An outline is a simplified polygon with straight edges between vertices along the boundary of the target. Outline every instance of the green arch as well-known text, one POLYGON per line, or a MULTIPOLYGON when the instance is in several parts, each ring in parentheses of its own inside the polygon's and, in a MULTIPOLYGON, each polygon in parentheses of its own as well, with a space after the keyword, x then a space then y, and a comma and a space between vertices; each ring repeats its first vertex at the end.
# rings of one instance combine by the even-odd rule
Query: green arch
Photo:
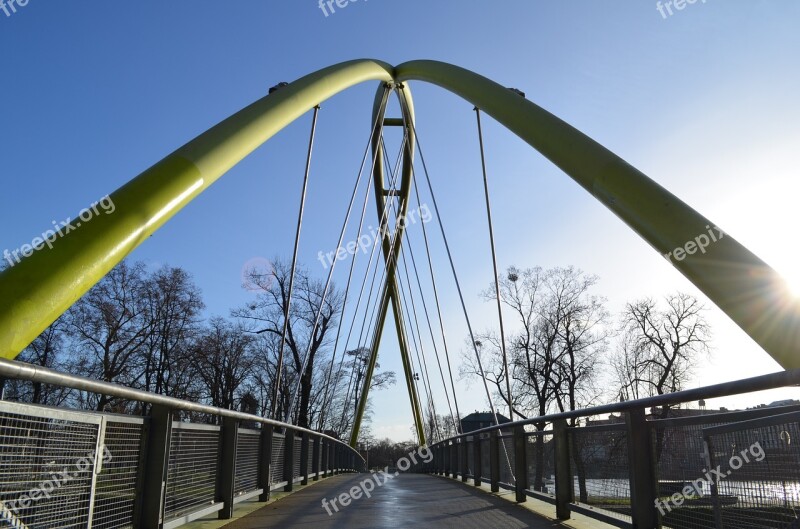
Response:
MULTIPOLYGON (((0 357, 13 358, 104 275, 176 213, 253 150, 308 110, 346 88, 365 81, 400 82, 416 80, 437 84, 481 108, 553 162, 625 222, 662 255, 684 246, 715 225, 668 191, 581 132, 536 105, 488 79, 464 69, 436 61, 411 61, 395 67, 376 60, 355 60, 325 68, 300 79, 249 106, 205 132, 111 194, 117 211, 111 215, 102 215, 55 242, 52 249, 40 250, 0 275, 0 357)), ((786 369, 800 367, 800 355, 792 353, 800 337, 800 301, 790 296, 784 282, 772 268, 728 235, 699 252, 672 263, 786 369)))

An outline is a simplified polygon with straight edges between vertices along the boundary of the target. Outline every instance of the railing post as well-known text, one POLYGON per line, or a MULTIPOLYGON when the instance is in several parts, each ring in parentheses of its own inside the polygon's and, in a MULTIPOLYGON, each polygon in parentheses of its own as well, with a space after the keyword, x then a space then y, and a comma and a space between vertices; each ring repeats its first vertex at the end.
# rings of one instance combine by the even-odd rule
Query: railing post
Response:
POLYGON ((336 443, 331 442, 328 447, 328 475, 332 476, 336 475, 335 468, 336 462, 335 458, 336 454, 336 443))
POLYGON ((521 503, 527 500, 526 490, 528 485, 527 450, 526 451, 527 438, 524 426, 520 425, 513 428, 513 437, 515 457, 515 483, 516 501, 521 503))
POLYGON ((153 405, 150 414, 150 420, 146 444, 146 454, 144 464, 144 471, 137 496, 140 505, 135 510, 135 515, 138 519, 136 525, 142 529, 160 529, 163 524, 164 501, 169 461, 169 455, 173 416, 173 410, 159 405, 153 405))
POLYGON ((490 463, 490 482, 491 492, 499 492, 500 470, 499 444, 500 438, 499 440, 500 430, 492 430, 490 433, 489 455, 490 463))
POLYGON ((325 441, 323 456, 323 466, 325 473, 326 478, 331 476, 332 463, 331 454, 331 449, 332 443, 329 439, 325 441))
POLYGON ((291 492, 293 489, 294 473, 294 453, 295 435, 294 430, 287 428, 285 430, 284 461, 283 472, 283 480, 287 482, 284 488, 284 492, 291 492))
POLYGON ((273 426, 262 423, 260 441, 260 445, 258 487, 262 489, 262 493, 258 499, 263 502, 269 501, 270 496, 272 461, 273 426))
POLYGON ((653 458, 652 431, 646 419, 644 409, 629 411, 626 415, 630 476, 630 482, 632 517, 632 525, 634 529, 649 529, 660 528, 661 524, 656 507, 657 494, 654 462, 653 458))
MULTIPOLYGON (((710 483, 711 502, 715 529, 724 529, 722 518, 721 506, 719 496, 718 477, 714 476, 710 483)), ((716 460, 714 453, 714 445, 710 435, 704 434, 703 443, 704 441, 704 463, 707 469, 718 468, 715 464, 716 460)))
MULTIPOLYGON (((567 520, 571 518, 570 505, 574 498, 574 486, 571 472, 570 449, 570 439, 567 421, 563 419, 554 421, 555 467, 556 511, 558 520, 567 520)), ((543 437, 539 437, 536 441, 543 442, 543 437)))
POLYGON ((308 432, 302 432, 301 443, 300 468, 300 474, 302 477, 301 485, 307 485, 308 481, 309 467, 308 469, 309 446, 310 436, 308 432))
POLYGON ((466 483, 468 479, 468 447, 469 443, 468 438, 465 437, 460 439, 461 443, 460 447, 461 449, 461 482, 466 483))
POLYGON ((323 440, 320 436, 319 438, 315 439, 314 442, 312 458, 312 467, 311 471, 314 475, 313 480, 315 482, 320 480, 320 463, 321 447, 323 440))
POLYGON ((457 440, 454 440, 450 446, 450 473, 448 477, 450 477, 454 479, 457 478, 458 472, 458 447, 457 440))
POLYGON ((473 436, 473 474, 474 486, 481 487, 482 481, 482 461, 481 446, 482 444, 479 433, 473 436))
POLYGON ((233 515, 233 502, 235 490, 236 456, 239 421, 235 419, 224 416, 221 431, 222 444, 221 445, 219 471, 217 478, 217 485, 216 497, 218 502, 223 502, 224 506, 218 513, 218 519, 230 519, 233 515))

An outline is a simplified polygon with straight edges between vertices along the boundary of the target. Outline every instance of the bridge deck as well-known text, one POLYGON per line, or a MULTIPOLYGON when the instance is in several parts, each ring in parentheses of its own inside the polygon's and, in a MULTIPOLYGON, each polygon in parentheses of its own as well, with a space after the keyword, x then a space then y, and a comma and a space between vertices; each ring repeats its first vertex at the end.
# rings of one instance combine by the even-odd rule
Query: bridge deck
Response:
POLYGON ((510 502, 454 481, 426 475, 400 474, 371 492, 371 498, 361 497, 343 508, 337 499, 338 513, 330 505, 331 501, 368 478, 367 474, 338 476, 306 488, 235 521, 225 527, 229 529, 295 528, 326 529, 342 528, 355 529, 405 528, 409 527, 470 529, 501 528, 546 528, 560 525, 510 502), (323 499, 327 499, 331 516, 322 505, 323 499))

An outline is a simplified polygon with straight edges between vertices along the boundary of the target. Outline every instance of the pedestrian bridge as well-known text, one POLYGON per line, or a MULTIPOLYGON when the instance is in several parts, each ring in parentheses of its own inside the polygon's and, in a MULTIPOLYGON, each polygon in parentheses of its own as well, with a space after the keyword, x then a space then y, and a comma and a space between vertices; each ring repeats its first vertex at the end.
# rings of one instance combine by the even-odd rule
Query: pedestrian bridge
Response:
POLYGON ((204 528, 235 519, 230 528, 248 527, 549 527, 559 521, 569 527, 704 528, 793 527, 800 497, 800 406, 796 405, 760 408, 740 412, 710 411, 659 418, 652 409, 800 384, 800 371, 791 371, 655 397, 519 421, 468 433, 417 449, 397 461, 396 467, 367 471, 363 454, 333 437, 262 417, 202 405, 0 359, 0 376, 94 392, 148 405, 149 412, 143 416, 96 413, 0 401, 0 527, 43 528, 166 529, 201 523, 204 528))
MULTIPOLYGON (((380 61, 358 60, 335 65, 270 90, 270 94, 203 133, 110 195, 116 211, 68 229, 68 235, 38 238, 0 276, 0 377, 62 387, 136 403, 141 415, 127 416, 0 401, 0 527, 31 528, 171 529, 213 518, 244 527, 542 527, 568 521, 585 527, 698 528, 796 527, 800 490, 797 406, 772 407, 736 412, 665 413, 676 405, 800 384, 800 302, 775 271, 727 233, 720 239, 707 230, 715 224, 604 147, 525 98, 525 94, 455 66, 433 61, 414 61, 394 67, 380 61), (787 371, 742 381, 498 425, 489 385, 483 384, 496 425, 428 444, 416 375, 421 372, 430 407, 436 409, 423 351, 418 351, 416 368, 410 351, 415 345, 413 322, 419 326, 403 242, 411 199, 422 209, 417 180, 426 182, 479 368, 483 367, 415 125, 409 81, 434 83, 476 106, 495 285, 499 285, 481 121, 485 112, 540 152, 636 232, 696 286, 787 371), (287 325, 280 338, 270 413, 263 417, 158 395, 17 362, 12 360, 79 298, 175 214, 241 160, 301 115, 314 111, 294 251, 297 256, 319 105, 344 89, 368 80, 378 83, 370 135, 340 235, 310 336, 315 334, 368 159, 370 163, 358 241, 371 190, 375 195, 380 228, 372 284, 380 268, 382 280, 374 294, 374 324, 363 345, 369 352, 348 441, 290 423, 298 392, 288 396, 288 408, 277 414, 287 325), (381 475, 370 474, 357 444, 383 332, 391 308, 418 440, 429 457, 396 462, 402 473, 378 484, 381 475), (393 170, 382 133, 392 126, 402 132, 401 150, 393 170), (391 95, 397 96, 400 117, 386 117, 391 95)), ((445 357, 447 350, 441 307, 423 224, 432 289, 418 298, 438 314, 445 357)), ((296 265, 293 260, 282 320, 289 321, 296 265)), ((451 373, 453 424, 457 430, 460 415, 451 373)), ((297 378, 311 374, 307 351, 297 378)), ((348 309, 352 266, 341 310, 348 309)), ((502 309, 497 295, 500 333, 503 337, 502 309)), ((502 337, 505 381, 510 380, 502 337)), ((446 397, 448 389, 440 362, 440 373, 446 397)), ((367 285, 372 257, 360 289, 367 285)))

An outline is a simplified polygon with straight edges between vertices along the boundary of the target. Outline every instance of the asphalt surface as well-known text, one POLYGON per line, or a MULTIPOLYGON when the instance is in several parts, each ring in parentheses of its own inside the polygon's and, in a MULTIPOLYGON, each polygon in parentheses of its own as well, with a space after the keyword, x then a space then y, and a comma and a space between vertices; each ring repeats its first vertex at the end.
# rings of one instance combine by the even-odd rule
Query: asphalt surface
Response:
POLYGON ((410 474, 400 474, 389 479, 384 475, 350 474, 331 478, 292 494, 227 525, 226 529, 298 528, 319 529, 347 528, 352 529, 405 528, 409 527, 470 529, 501 528, 543 528, 559 526, 557 522, 550 521, 507 501, 458 482, 433 476, 410 474), (368 498, 363 492, 371 488, 368 498))

